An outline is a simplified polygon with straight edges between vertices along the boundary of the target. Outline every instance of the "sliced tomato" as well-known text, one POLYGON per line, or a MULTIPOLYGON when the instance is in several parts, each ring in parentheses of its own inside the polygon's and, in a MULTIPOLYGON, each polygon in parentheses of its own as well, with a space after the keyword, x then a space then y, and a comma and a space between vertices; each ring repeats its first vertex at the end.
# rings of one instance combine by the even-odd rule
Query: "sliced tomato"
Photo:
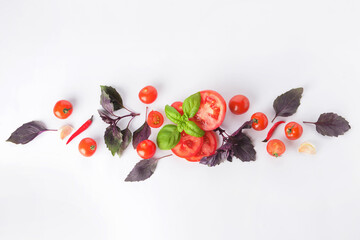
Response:
POLYGON ((156 111, 151 111, 148 116, 147 122, 149 126, 153 128, 157 128, 161 127, 164 121, 163 115, 160 112, 156 111))
POLYGON ((215 91, 211 90, 200 91, 201 97, 201 101, 199 109, 196 115, 192 119, 199 127, 205 131, 210 131, 215 129, 221 125, 224 120, 226 112, 226 103, 224 99, 220 94, 215 91))
POLYGON ((203 143, 203 137, 195 137, 187 134, 183 131, 181 134, 181 137, 179 142, 175 147, 171 149, 173 153, 179 157, 183 158, 187 158, 195 155, 200 150, 203 143))
POLYGON ((200 150, 194 156, 186 158, 189 161, 194 162, 198 162, 204 157, 208 156, 212 154, 216 151, 217 145, 217 139, 215 133, 212 131, 206 131, 203 137, 203 143, 200 150))
POLYGON ((180 101, 176 101, 178 102, 173 102, 175 103, 171 104, 172 108, 173 106, 182 116, 184 112, 183 113, 182 104, 184 104, 180 101))

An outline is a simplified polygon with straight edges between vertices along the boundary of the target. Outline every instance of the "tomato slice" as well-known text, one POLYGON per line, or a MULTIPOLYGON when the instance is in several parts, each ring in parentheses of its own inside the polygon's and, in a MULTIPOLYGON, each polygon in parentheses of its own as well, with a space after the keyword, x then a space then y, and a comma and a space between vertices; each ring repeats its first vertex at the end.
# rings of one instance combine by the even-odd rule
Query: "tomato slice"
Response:
POLYGON ((179 142, 175 147, 171 149, 173 153, 179 157, 183 158, 187 158, 193 156, 200 150, 203 143, 203 137, 195 137, 187 134, 183 131, 181 134, 181 137, 179 142))
POLYGON ((192 119, 199 127, 205 131, 210 131, 215 129, 221 125, 224 120, 226 112, 226 103, 224 99, 220 94, 215 91, 211 90, 200 91, 201 97, 201 101, 199 109, 196 115, 192 119))
POLYGON ((204 157, 208 156, 212 154, 216 151, 217 145, 217 139, 215 133, 212 131, 206 131, 203 137, 203 143, 200 150, 194 156, 186 158, 189 161, 194 162, 198 162, 204 157))
POLYGON ((161 127, 164 121, 163 115, 160 112, 156 111, 151 111, 148 116, 147 122, 151 128, 157 128, 161 127))

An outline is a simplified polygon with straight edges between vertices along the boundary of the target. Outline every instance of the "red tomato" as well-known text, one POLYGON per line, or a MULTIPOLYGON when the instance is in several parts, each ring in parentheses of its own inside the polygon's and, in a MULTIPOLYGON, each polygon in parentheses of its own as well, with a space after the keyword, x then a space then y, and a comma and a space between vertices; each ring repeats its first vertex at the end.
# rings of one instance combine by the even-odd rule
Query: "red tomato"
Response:
POLYGON ((250 104, 248 99, 246 96, 242 95, 236 95, 230 99, 229 103, 229 107, 232 113, 238 115, 245 113, 249 108, 250 104))
POLYGON ((72 104, 69 101, 65 100, 61 100, 57 102, 54 107, 53 112, 55 115, 57 117, 61 119, 65 119, 70 116, 73 110, 72 104))
POLYGON ((174 102, 174 103, 170 105, 173 107, 182 115, 183 115, 183 111, 182 106, 183 103, 179 101, 176 101, 178 102, 174 102))
POLYGON ((290 140, 295 140, 301 137, 302 133, 303 133, 303 129, 301 125, 295 122, 289 122, 285 127, 285 133, 286 137, 290 140))
POLYGON ((226 103, 224 99, 220 94, 215 91, 211 90, 200 91, 201 97, 201 101, 199 109, 196 115, 192 119, 199 127, 205 131, 210 131, 215 129, 221 125, 224 120, 226 112, 226 103))
POLYGON ((260 112, 256 112, 258 113, 254 113, 251 118, 253 120, 252 127, 255 130, 259 131, 263 130, 267 127, 268 123, 268 120, 266 115, 260 112))
POLYGON ((286 149, 285 145, 281 140, 275 139, 273 139, 269 141, 267 145, 267 152, 271 155, 277 157, 281 156, 285 151, 286 149))
POLYGON ((155 87, 151 86, 147 86, 140 90, 139 94, 139 98, 143 103, 148 104, 152 103, 156 100, 157 96, 157 91, 155 87))
POLYGON ((199 162, 202 158, 210 155, 214 153, 217 147, 217 141, 215 133, 212 131, 206 131, 203 137, 203 143, 200 150, 193 156, 191 157, 185 158, 189 161, 194 162, 199 162))
POLYGON ((97 145, 95 140, 91 138, 85 138, 80 141, 78 148, 80 152, 83 156, 88 157, 92 156, 95 152, 97 148, 97 145))
POLYGON ((189 135, 184 132, 181 132, 181 137, 179 142, 175 147, 171 149, 173 153, 179 157, 183 158, 187 158, 193 156, 200 150, 203 143, 203 137, 196 137, 189 135))
POLYGON ((151 111, 148 116, 147 122, 149 126, 153 128, 157 128, 161 127, 164 121, 163 115, 160 112, 156 111, 151 111))
POLYGON ((144 140, 138 144, 137 149, 136 149, 139 156, 144 159, 147 159, 152 158, 156 151, 156 147, 155 143, 150 140, 144 140))

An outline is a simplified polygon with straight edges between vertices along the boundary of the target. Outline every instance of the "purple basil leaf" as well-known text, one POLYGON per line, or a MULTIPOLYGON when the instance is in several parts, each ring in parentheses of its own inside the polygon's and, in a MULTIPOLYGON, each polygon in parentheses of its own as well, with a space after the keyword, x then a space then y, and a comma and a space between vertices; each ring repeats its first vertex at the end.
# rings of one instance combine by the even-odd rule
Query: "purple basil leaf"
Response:
POLYGON ((242 134, 242 130, 245 129, 250 129, 252 126, 253 121, 251 120, 246 122, 242 125, 242 126, 231 135, 232 137, 236 137, 237 135, 242 134))
POLYGON ((123 152, 128 146, 130 143, 132 139, 132 135, 131 131, 127 128, 125 128, 125 129, 121 131, 122 137, 122 142, 118 151, 117 152, 118 155, 121 156, 123 152))
POLYGON ((151 129, 146 121, 145 121, 143 125, 133 133, 133 139, 132 143, 135 150, 137 146, 137 145, 144 140, 148 139, 151 133, 151 129))
POLYGON ((100 101, 101 106, 106 110, 106 112, 110 113, 111 115, 114 111, 114 106, 112 102, 111 101, 110 97, 106 92, 102 90, 101 92, 100 101))
POLYGON ((245 134, 243 133, 238 135, 238 136, 234 138, 230 138, 229 140, 232 144, 232 152, 235 157, 240 159, 242 161, 255 161, 256 157, 256 152, 253 145, 251 139, 245 134))
POLYGON ((106 129, 104 137, 105 143, 107 147, 111 152, 113 156, 118 152, 122 143, 122 134, 120 128, 114 125, 111 125, 106 128, 106 129))
POLYGON ((45 131, 49 131, 42 122, 38 121, 32 121, 24 124, 13 132, 10 137, 5 141, 8 141, 17 144, 25 144, 31 141, 40 134, 45 131))
POLYGON ((139 161, 128 175, 125 181, 129 182, 140 181, 146 180, 147 178, 151 177, 155 170, 156 169, 159 158, 149 158, 151 159, 146 159, 139 161))
MULTIPOLYGON (((324 113, 319 116, 318 121, 312 124, 316 124, 316 131, 322 135, 325 136, 331 136, 338 137, 339 135, 343 135, 346 132, 351 128, 348 121, 341 116, 340 116, 335 113, 324 113)), ((306 123, 310 123, 312 122, 303 122, 306 123)))
POLYGON ((297 110, 300 104, 301 96, 302 98, 303 88, 301 87, 299 88, 292 89, 277 97, 273 103, 273 107, 276 113, 275 117, 272 121, 278 116, 288 117, 289 116, 293 115, 297 110))
POLYGON ((231 161, 232 159, 231 152, 230 147, 231 149, 231 144, 229 143, 225 143, 225 144, 215 151, 215 153, 209 156, 205 157, 203 157, 200 161, 200 163, 208 166, 211 167, 218 165, 226 160, 231 161))
MULTIPOLYGON (((113 106, 113 111, 119 110, 120 109, 124 107, 122 99, 119 93, 113 87, 109 86, 101 86, 102 95, 104 95, 106 94, 108 97, 113 106), (102 93, 106 93, 104 94, 102 93)), ((108 101, 105 97, 106 102, 108 101)), ((106 109, 103 105, 104 109, 109 110, 107 109, 106 109)), ((110 110, 109 112, 111 112, 110 110)), ((102 100, 102 97, 101 98, 102 100)))
POLYGON ((111 118, 110 113, 107 111, 102 109, 98 109, 98 112, 101 118, 105 123, 112 124, 116 121, 115 120, 111 118))

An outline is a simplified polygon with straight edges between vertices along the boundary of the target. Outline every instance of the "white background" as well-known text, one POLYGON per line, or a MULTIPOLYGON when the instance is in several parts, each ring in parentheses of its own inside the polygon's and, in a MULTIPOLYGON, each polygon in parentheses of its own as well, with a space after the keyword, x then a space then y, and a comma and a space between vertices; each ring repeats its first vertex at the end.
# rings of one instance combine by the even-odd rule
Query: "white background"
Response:
MULTIPOLYGON (((187 1, 146 0, 110 1, 78 0, 40 1, 0 0, 0 78, 1 88, 0 149, 0 239, 8 240, 17 239, 89 239, 154 239, 158 240, 179 239, 277 239, 360 239, 360 210, 359 107, 360 49, 360 2, 355 0, 314 0, 294 1, 282 0, 187 1), (305 88, 299 111, 286 121, 315 121, 321 113, 333 111, 345 117, 353 128, 340 138, 323 137, 316 132, 314 126, 304 126, 304 134, 300 140, 291 142, 284 139, 283 130, 278 130, 274 136, 285 141, 288 151, 280 158, 276 159, 267 154, 262 141, 271 125, 263 132, 246 131, 253 139, 257 153, 257 162, 246 163, 236 160, 212 168, 173 157, 161 160, 154 175, 143 183, 125 183, 124 179, 139 159, 135 151, 130 147, 122 158, 113 157, 104 145, 103 134, 106 126, 98 116, 100 85, 113 85, 121 94, 127 107, 142 114, 131 125, 132 131, 144 122, 145 105, 138 100, 138 90, 149 84, 156 86, 159 92, 158 99, 149 108, 162 111, 164 106, 200 90, 213 89, 222 94, 227 102, 234 94, 244 94, 250 99, 251 107, 245 115, 235 116, 228 112, 223 127, 231 133, 257 110, 273 116, 272 103, 276 96, 292 88, 301 86, 305 88), (17 127, 30 120, 41 120, 50 128, 58 128, 65 124, 72 124, 76 129, 93 114, 96 118, 90 128, 66 147, 56 132, 44 133, 27 145, 16 145, 5 141, 17 127), (74 113, 66 121, 55 118, 51 110, 58 99, 68 99, 74 103, 74 113), (92 158, 85 158, 78 153, 77 145, 83 137, 92 137, 98 141, 98 150, 92 158), (302 141, 310 141, 317 146, 318 153, 314 156, 302 155, 296 151, 302 141)), ((156 131, 152 131, 151 140, 156 139, 156 131)), ((157 151, 156 156, 169 153, 157 151)))

